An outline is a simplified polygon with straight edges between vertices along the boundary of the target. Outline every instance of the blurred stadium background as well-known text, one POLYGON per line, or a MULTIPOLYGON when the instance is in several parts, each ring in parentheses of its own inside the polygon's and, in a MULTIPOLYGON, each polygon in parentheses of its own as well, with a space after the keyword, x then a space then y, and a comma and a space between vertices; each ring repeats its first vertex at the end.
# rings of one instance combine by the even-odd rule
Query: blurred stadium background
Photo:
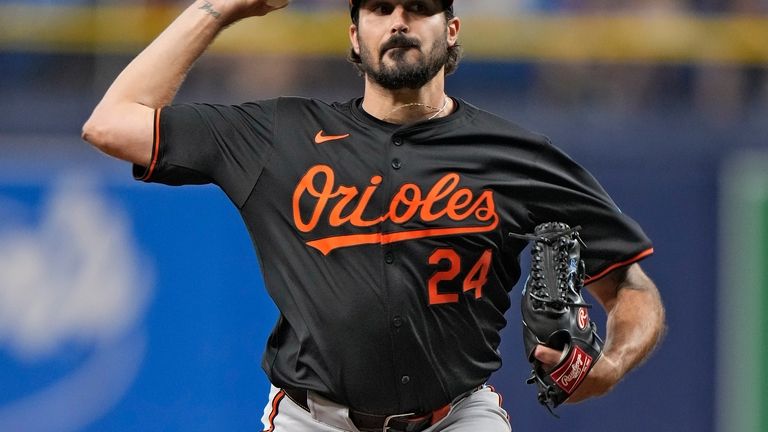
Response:
MULTIPOLYGON (((124 0, 0 0, 0 431, 257 431, 268 385, 260 368, 260 354, 277 314, 265 294, 245 229, 225 197, 212 187, 173 188, 133 183, 128 165, 101 156, 79 140, 80 127, 118 72, 185 6, 187 2, 124 0)), ((650 361, 632 374, 608 397, 561 409, 558 421, 535 403, 532 389, 524 384, 528 368, 521 354, 517 308, 513 308, 502 348, 506 364, 491 382, 501 391, 515 431, 627 431, 768 432, 768 0, 458 0, 466 57, 447 85, 449 93, 547 135, 596 175, 624 211, 636 217, 655 242, 656 254, 643 263, 661 289, 668 311, 669 335, 650 361)), ((176 101, 238 102, 281 95, 302 95, 342 101, 362 93, 362 83, 346 60, 347 3, 340 0, 294 0, 289 10, 239 24, 223 34, 190 74, 176 101)))

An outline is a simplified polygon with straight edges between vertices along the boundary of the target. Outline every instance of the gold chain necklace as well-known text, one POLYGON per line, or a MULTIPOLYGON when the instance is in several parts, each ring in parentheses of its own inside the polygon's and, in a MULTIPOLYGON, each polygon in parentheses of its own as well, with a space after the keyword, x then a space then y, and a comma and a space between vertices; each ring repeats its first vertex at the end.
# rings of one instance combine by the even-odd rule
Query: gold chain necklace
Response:
POLYGON ((404 108, 417 107, 422 107, 426 108, 431 111, 436 110, 437 111, 426 120, 431 120, 435 118, 439 115, 444 111, 448 104, 448 97, 444 95, 444 102, 442 107, 438 108, 427 104, 415 102, 402 105, 393 109, 384 116, 383 119, 389 118, 395 112, 404 108))

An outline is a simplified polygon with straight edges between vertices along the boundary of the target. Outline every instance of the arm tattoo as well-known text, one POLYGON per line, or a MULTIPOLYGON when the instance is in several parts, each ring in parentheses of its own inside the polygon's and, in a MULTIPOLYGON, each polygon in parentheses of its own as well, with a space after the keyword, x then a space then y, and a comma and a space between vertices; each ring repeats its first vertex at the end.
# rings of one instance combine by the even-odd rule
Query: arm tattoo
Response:
POLYGON ((213 9, 213 5, 208 1, 204 1, 204 5, 198 9, 203 10, 207 13, 218 19, 221 15, 221 13, 213 9))

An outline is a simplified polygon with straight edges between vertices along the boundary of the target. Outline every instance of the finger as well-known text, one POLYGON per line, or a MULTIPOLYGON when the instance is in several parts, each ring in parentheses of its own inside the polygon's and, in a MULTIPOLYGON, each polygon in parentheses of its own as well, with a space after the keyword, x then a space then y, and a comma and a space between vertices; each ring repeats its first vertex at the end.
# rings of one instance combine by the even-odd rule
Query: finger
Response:
POLYGON ((562 351, 557 350, 547 347, 543 345, 538 345, 534 352, 534 357, 543 364, 546 368, 550 368, 556 365, 559 361, 562 356, 562 351))
POLYGON ((289 0, 266 0, 266 4, 275 9, 279 9, 283 8, 287 6, 289 2, 289 0))

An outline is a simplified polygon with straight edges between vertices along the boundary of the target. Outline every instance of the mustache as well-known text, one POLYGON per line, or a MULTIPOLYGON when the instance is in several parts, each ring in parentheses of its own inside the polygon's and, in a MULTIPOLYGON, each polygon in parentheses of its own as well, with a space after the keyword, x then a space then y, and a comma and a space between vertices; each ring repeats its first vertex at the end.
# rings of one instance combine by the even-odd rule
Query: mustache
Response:
POLYGON ((420 43, 415 39, 410 38, 406 36, 402 33, 397 33, 384 43, 381 47, 381 52, 382 54, 391 49, 396 48, 420 48, 420 43))

